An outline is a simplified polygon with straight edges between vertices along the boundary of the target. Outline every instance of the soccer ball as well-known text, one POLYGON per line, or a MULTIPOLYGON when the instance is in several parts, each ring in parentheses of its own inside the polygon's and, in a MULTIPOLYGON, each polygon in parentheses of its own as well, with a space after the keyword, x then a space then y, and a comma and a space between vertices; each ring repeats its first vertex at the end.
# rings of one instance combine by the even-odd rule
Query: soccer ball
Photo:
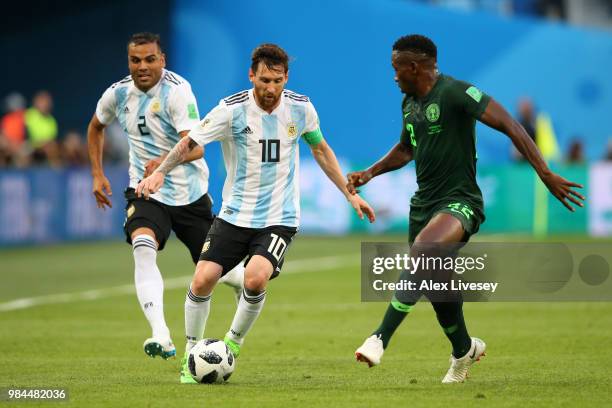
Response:
POLYGON ((215 339, 201 339, 191 350, 188 357, 188 365, 190 373, 195 380, 200 383, 222 383, 228 380, 235 368, 235 361, 234 356, 223 341, 215 339))

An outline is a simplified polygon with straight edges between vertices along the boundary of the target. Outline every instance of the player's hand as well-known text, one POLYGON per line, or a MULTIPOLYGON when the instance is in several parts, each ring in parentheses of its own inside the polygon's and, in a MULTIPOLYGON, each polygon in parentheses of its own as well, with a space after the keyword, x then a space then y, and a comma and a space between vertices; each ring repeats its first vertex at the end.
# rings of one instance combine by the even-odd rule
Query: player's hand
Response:
POLYGON ((360 192, 356 188, 364 185, 372 179, 372 174, 368 170, 362 171, 352 172, 347 175, 347 183, 346 187, 349 192, 354 195, 360 192))
POLYGON ((144 176, 145 178, 151 175, 160 165, 163 162, 164 156, 154 158, 146 162, 144 166, 145 168, 144 176))
POLYGON ((364 213, 368 218, 371 224, 375 221, 375 213, 368 203, 356 194, 349 195, 348 200, 357 213, 360 219, 364 220, 364 213))
POLYGON ((137 197, 142 197, 143 195, 145 199, 149 199, 150 194, 152 194, 156 192, 160 189, 164 182, 165 175, 160 172, 153 172, 150 176, 140 181, 136 188, 137 197))
POLYGON ((542 180, 553 195, 570 211, 574 212, 575 210, 568 201, 570 201, 581 208, 585 205, 581 202, 585 200, 584 196, 575 191, 572 187, 577 188, 583 188, 583 186, 581 185, 567 180, 557 174, 551 172, 549 175, 542 177, 542 180))
POLYGON ((112 204, 109 197, 112 196, 112 192, 109 180, 103 175, 93 176, 93 183, 92 192, 95 196, 97 207, 105 210, 107 205, 110 208, 112 208, 112 204))

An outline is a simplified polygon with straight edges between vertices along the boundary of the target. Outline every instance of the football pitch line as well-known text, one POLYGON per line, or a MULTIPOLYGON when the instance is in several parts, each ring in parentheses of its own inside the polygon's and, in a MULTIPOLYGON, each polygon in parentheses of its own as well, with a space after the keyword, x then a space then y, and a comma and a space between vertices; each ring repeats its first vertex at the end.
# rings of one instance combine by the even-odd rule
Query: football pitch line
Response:
MULTIPOLYGON (((70 293, 64 293, 25 298, 21 298, 6 302, 0 304, 0 312, 5 312, 29 308, 38 306, 83 301, 89 301, 124 295, 135 294, 134 283, 123 285, 70 293)), ((283 268, 282 275, 310 272, 324 271, 334 269, 345 266, 352 266, 359 265, 360 259, 359 255, 354 255, 332 256, 303 259, 286 262, 283 268)), ((192 275, 188 275, 164 280, 164 284, 165 290, 182 289, 186 289, 191 279, 192 275)))

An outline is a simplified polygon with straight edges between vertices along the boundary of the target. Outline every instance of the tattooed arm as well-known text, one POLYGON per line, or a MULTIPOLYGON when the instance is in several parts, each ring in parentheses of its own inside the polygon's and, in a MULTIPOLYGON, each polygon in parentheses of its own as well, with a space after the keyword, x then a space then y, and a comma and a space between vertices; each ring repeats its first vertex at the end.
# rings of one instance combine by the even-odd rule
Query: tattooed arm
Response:
POLYGON ((163 185, 165 176, 174 168, 190 157, 196 154, 201 145, 203 154, 204 145, 213 141, 222 139, 230 134, 230 129, 229 125, 232 119, 232 115, 222 100, 218 106, 211 110, 201 122, 190 130, 187 135, 180 140, 168 154, 156 170, 149 176, 143 179, 138 185, 136 189, 136 193, 138 197, 143 196, 148 199, 149 195, 157 192, 163 185))
MULTIPOLYGON (((144 166, 145 170, 143 178, 145 178, 152 174, 161 164, 167 156, 167 153, 157 157, 155 157, 146 162, 144 166)), ((199 146, 195 146, 184 158, 183 163, 187 163, 192 161, 201 159, 203 156, 203 148, 199 146)), ((181 139, 186 137, 190 132, 186 130, 179 132, 179 136, 181 139)))
POLYGON ((196 142, 188 136, 182 138, 168 154, 164 160, 156 170, 152 174, 141 181, 136 188, 136 193, 138 197, 144 196, 147 200, 150 194, 157 192, 160 189, 164 182, 165 175, 177 166, 185 161, 185 159, 192 150, 198 146, 196 142))

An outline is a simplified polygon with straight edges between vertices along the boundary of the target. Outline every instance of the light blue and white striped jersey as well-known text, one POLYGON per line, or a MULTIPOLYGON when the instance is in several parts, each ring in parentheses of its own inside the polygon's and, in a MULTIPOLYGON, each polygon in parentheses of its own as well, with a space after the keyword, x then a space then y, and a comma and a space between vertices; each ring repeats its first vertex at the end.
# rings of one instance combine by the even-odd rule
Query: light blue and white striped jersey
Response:
POLYGON ((256 104, 252 90, 246 90, 224 99, 189 133, 189 137, 202 146, 216 140, 221 141, 227 176, 223 190, 223 202, 219 217, 232 224, 243 227, 262 228, 273 225, 298 227, 300 212, 299 175, 299 140, 301 136, 319 129, 319 120, 315 109, 308 97, 284 90, 278 107, 270 114, 263 110, 256 104))
MULTIPOLYGON (((197 104, 190 85, 185 79, 170 71, 164 69, 160 81, 145 93, 138 89, 130 76, 114 84, 106 90, 98 102, 96 116, 102 124, 109 125, 116 117, 127 135, 129 144, 129 167, 130 187, 135 188, 144 175, 144 165, 149 160, 167 153, 179 142, 179 132, 190 130, 199 123, 197 104)), ((197 200, 208 191, 209 170, 204 160, 195 160, 176 167, 168 173, 161 189, 150 197, 167 205, 180 206, 189 204, 197 200)))

